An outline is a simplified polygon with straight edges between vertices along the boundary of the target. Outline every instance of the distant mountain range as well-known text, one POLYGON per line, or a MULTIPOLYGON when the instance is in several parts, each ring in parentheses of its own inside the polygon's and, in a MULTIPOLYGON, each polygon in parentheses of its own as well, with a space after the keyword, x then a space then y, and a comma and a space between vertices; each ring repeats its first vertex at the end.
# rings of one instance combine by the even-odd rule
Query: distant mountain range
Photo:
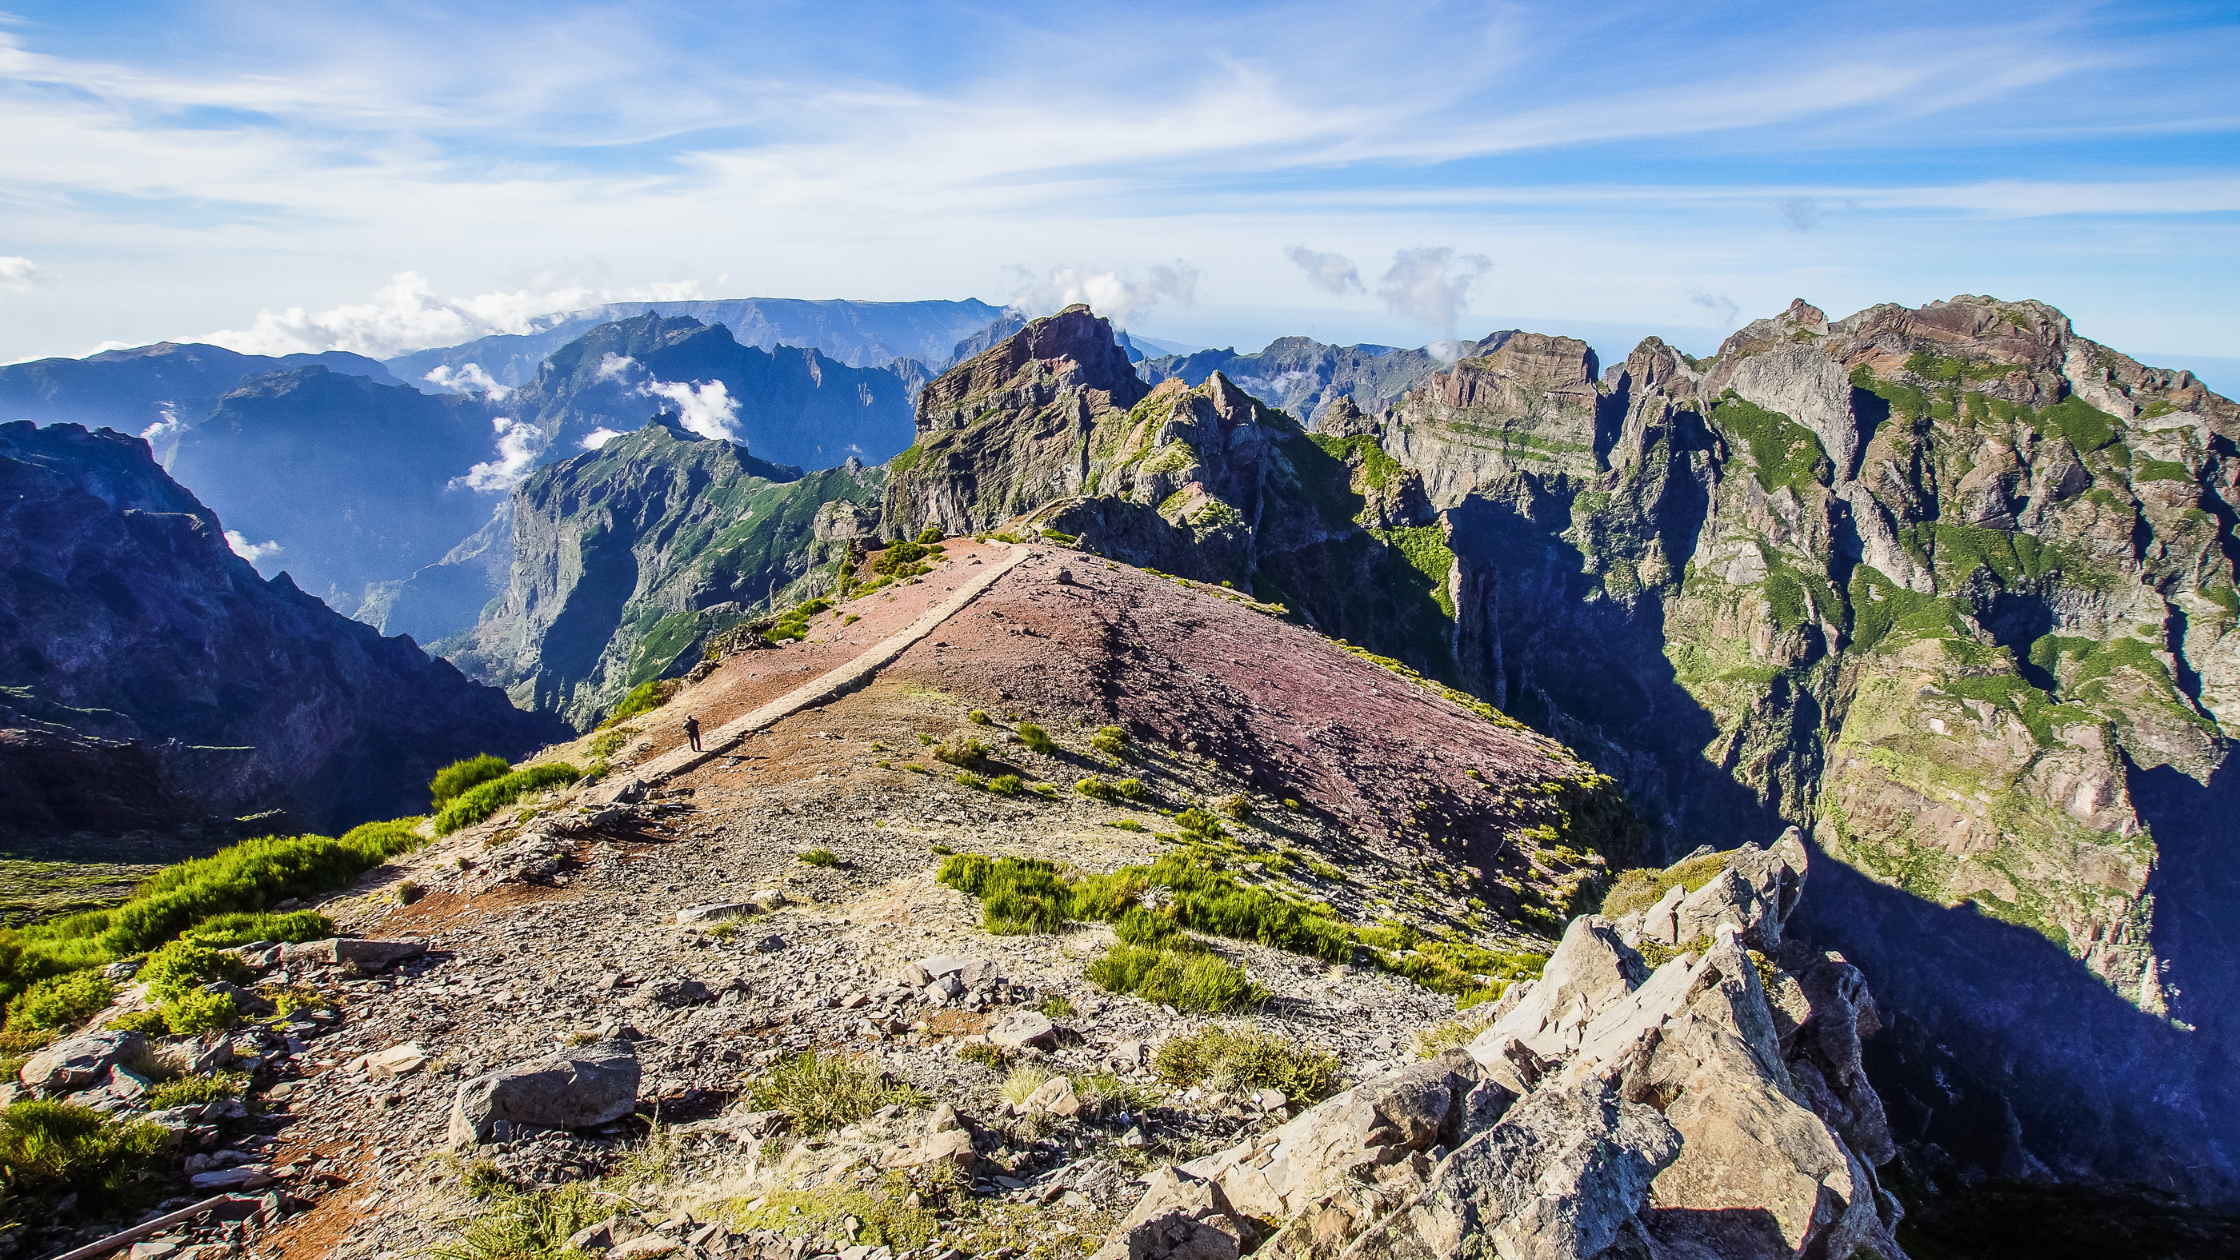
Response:
POLYGON ((611 304, 548 318, 548 325, 528 334, 490 336, 456 346, 417 351, 388 360, 388 367, 403 379, 420 384, 441 367, 460 374, 471 363, 502 387, 520 386, 533 378, 547 357, 597 326, 650 314, 668 318, 682 317, 729 328, 739 343, 767 351, 781 345, 814 349, 849 367, 883 367, 910 358, 936 371, 950 362, 958 343, 1004 316, 1005 310, 976 300, 892 302, 751 298, 611 304))

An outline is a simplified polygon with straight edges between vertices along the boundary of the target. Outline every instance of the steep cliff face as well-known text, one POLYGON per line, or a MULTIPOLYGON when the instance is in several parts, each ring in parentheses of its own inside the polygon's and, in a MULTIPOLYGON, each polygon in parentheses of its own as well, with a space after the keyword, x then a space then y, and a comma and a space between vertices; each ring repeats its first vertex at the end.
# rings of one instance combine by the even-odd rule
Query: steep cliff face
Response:
MULTIPOLYGON (((1927 1036, 2001 1046, 2014 1068, 1979 1077, 2028 1123, 1988 1165, 2042 1159, 2120 1176, 2121 1144, 2085 1135, 2083 1116, 2136 1106, 2134 1123, 2172 1135, 2215 1113, 2222 1050, 2165 1038, 2155 1017, 2217 1022, 2236 977, 2221 931, 2240 905, 2214 878, 2174 886, 2165 835, 2192 836, 2218 811, 2234 650, 2232 407, 2185 374, 2150 369, 2081 337, 2050 306, 1968 297, 1915 310, 1885 305, 1836 322, 1804 304, 1738 332, 1713 360, 1694 362, 1651 340, 1586 392, 1582 372, 1540 369, 1541 388, 1476 389, 1466 362, 1405 399, 1375 430, 1390 455, 1419 473, 1459 555, 1458 660, 1495 703, 1580 747, 1662 825, 1671 852, 1768 833, 1784 820, 1812 823, 1817 843, 1874 882, 1831 880, 1821 927, 1853 957, 1871 957, 1900 1008, 1938 1012, 1927 1036), (2001 964, 1946 953, 1969 932, 1924 931, 1909 907, 1874 923, 1877 886, 2035 933, 2105 982, 2134 1014, 2092 1017, 2108 1034, 2091 1048, 2030 1046, 2046 1013, 2095 1006, 2091 991, 1998 947, 2045 987, 2037 1018, 2004 1001, 1956 1002, 1939 985, 1996 992, 2001 964), (2147 1063, 2188 1084, 2151 1103, 2123 1079, 2147 1063), (2143 814, 2137 794, 2151 783, 2156 800, 2183 801, 2160 819, 2143 814)), ((2232 1168, 2189 1141, 2191 1165, 2127 1174, 2230 1194, 2232 1168)))
POLYGON ((712 636, 766 608, 798 600, 821 564, 844 557, 854 531, 844 523, 877 502, 884 475, 855 461, 813 475, 753 458, 732 442, 698 438, 667 414, 593 451, 539 470, 516 491, 512 515, 512 582, 472 631, 443 645, 469 674, 506 688, 518 702, 587 726, 634 685, 691 668, 712 636))
MULTIPOLYGON (((157 467, 145 442, 112 432, 17 422, 0 428, 0 684, 22 693, 9 703, 20 729, 57 738, 56 755, 78 758, 120 741, 152 748, 165 773, 144 775, 153 817, 177 812, 166 801, 183 792, 204 810, 227 815, 284 807, 311 827, 328 829, 425 810, 427 780, 442 763, 483 751, 516 756, 564 734, 552 720, 515 710, 499 692, 468 683, 453 666, 332 612, 281 575, 268 583, 226 548, 219 519, 157 467), (66 736, 51 728, 67 709, 90 715, 66 736)), ((48 779, 58 796, 17 809, 57 820, 104 816, 107 806, 77 800, 70 780, 48 779)), ((37 777, 17 763, 19 783, 37 777)), ((17 754, 39 741, 13 740, 17 754)))
POLYGON ((527 384, 505 401, 509 415, 532 437, 523 445, 541 460, 564 460, 596 446, 609 433, 636 430, 656 408, 678 409, 696 433, 743 442, 759 457, 809 467, 831 467, 849 459, 882 462, 910 443, 910 400, 905 378, 891 370, 849 367, 814 350, 780 345, 768 350, 739 343, 726 327, 649 313, 594 328, 551 354, 527 384))

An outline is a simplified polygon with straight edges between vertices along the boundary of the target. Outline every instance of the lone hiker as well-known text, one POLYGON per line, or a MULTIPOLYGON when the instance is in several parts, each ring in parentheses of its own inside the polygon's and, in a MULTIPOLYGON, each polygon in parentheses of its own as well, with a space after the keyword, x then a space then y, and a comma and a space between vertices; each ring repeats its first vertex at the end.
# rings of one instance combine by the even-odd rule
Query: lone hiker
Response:
POLYGON ((696 752, 702 751, 700 736, 700 725, 695 716, 688 714, 684 719, 682 725, 692 750, 696 752))

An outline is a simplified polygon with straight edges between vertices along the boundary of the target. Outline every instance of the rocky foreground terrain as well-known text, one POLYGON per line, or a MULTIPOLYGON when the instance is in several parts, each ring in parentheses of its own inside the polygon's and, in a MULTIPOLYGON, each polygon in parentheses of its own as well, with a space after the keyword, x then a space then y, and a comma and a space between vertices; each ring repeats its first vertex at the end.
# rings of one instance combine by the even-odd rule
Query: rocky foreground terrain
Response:
MULTIPOLYGON (((17 1088, 130 1114, 164 1074, 241 1072, 247 1096, 152 1113, 172 1137, 178 1209, 227 1193, 216 1213, 149 1230, 139 1260, 175 1255, 525 1254, 568 1246, 612 1256, 1189 1255, 1674 1255, 1900 1254, 1874 1168, 1893 1154, 1857 1050, 1877 1017, 1855 971, 1783 938, 1809 861, 1795 838, 1685 867, 1665 895, 1615 923, 1561 909, 1628 833, 1604 786, 1557 745, 1289 624, 1237 595, 1053 548, 952 540, 922 576, 832 607, 796 645, 738 653, 625 731, 606 777, 555 791, 429 845, 320 904, 340 939, 237 947, 254 978, 222 990, 258 1021, 229 1036, 154 1039, 108 1031, 145 1000, 127 983, 116 1007, 24 1064, 17 1088), (1232 1013, 1190 1012, 1091 982, 1117 925, 1097 918, 994 936, 983 900, 938 877, 949 856, 1043 857, 1081 874, 1181 859, 1307 913, 1410 929, 1328 958, 1202 930, 1203 947, 1260 987, 1232 1013), (1473 1008, 1410 978, 1413 963, 1477 947, 1473 1008), (928 756, 962 737, 988 747, 977 774, 928 756), (1512 894, 1493 906, 1448 872, 1465 865, 1512 894), (685 711, 702 720, 706 753, 678 747, 685 711), (1091 778, 1142 784, 1105 800, 1072 786, 1091 778), (1322 701, 1270 707, 1275 689, 1322 701), (1221 682, 1203 665, 1252 661, 1221 682), (1257 1052, 1223 1061, 1224 1036, 1257 1052)), ((1143 908, 1182 894, 1154 883, 1125 894, 1143 908)), ((64 1241, 48 1230, 19 1241, 31 1255, 64 1241)))

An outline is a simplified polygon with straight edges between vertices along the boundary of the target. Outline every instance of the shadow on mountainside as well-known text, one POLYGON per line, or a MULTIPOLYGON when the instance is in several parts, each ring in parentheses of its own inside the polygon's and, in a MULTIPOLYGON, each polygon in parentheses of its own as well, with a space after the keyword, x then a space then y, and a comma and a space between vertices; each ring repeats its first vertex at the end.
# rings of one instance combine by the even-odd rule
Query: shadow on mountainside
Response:
POLYGON ((2129 771, 2132 800, 2154 838, 2158 857, 2147 888, 2154 905, 2152 933, 2166 999, 2174 1018, 2198 1029, 2197 1041, 2218 1053, 2217 1076, 2240 1081, 2240 1062, 2235 1062, 2234 1037, 2240 1030, 2240 865, 2233 862, 2233 838, 2240 835, 2240 773, 2228 759, 2205 785, 2169 766, 2129 771))
POLYGON ((1867 1044, 1867 1067, 1901 1143, 1933 1143, 1951 1160, 1950 1175, 1933 1187, 1947 1196, 1985 1179, 2089 1179, 2176 1194, 2197 1202, 2222 1204, 2240 1198, 2240 1168, 2228 1153, 2240 1135, 2240 1081, 2224 1068, 2225 1053, 2211 1039, 2142 1012, 2061 948, 2029 929, 1984 916, 1969 905, 1947 908, 1876 881, 1813 846, 1813 873, 1795 922, 1801 935, 1819 948, 1839 950, 1863 972, 1890 1026, 1867 1044))
MULTIPOLYGON (((1455 528, 1450 544, 1460 559, 1488 573, 1493 587, 1493 643, 1486 649, 1498 684, 1490 696, 1506 713, 1580 750, 1598 769, 1618 780, 1635 809, 1676 841, 1681 853, 1698 841, 1731 848, 1736 837, 1777 834, 1784 825, 1772 803, 1704 754, 1722 736, 1713 714, 1681 685, 1663 649, 1665 630, 1661 601, 1611 599, 1588 572, 1586 556, 1562 532, 1569 525, 1568 495, 1518 506, 1472 496, 1447 513, 1455 528)), ((1694 519, 1673 522, 1669 532, 1691 539, 1706 505, 1697 502, 1694 519)))

